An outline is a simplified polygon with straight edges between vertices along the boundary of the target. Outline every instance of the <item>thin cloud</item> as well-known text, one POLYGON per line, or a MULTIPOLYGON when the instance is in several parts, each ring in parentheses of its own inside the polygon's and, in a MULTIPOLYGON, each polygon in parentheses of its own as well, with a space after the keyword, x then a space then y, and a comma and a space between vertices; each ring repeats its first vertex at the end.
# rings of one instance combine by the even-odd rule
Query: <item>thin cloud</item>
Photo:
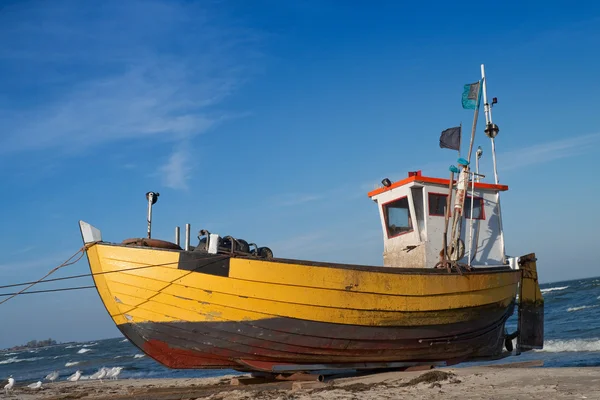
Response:
POLYGON ((527 166, 539 164, 580 155, 588 152, 595 147, 593 145, 600 142, 600 134, 590 134, 543 143, 504 153, 498 154, 498 168, 505 171, 517 169, 527 166))
POLYGON ((171 188, 184 190, 188 189, 187 181, 191 173, 191 167, 189 153, 185 147, 179 146, 170 156, 166 164, 160 167, 160 171, 164 185, 171 188))
POLYGON ((0 51, 0 61, 17 71, 26 64, 29 72, 16 73, 12 89, 15 93, 23 90, 43 95, 41 99, 21 104, 0 95, 4 110, 0 112, 0 125, 5 133, 0 140, 0 153, 6 156, 41 152, 67 156, 96 151, 100 146, 127 141, 142 140, 146 143, 171 143, 174 150, 166 164, 158 168, 167 186, 183 189, 191 173, 181 163, 187 159, 181 145, 192 146, 192 139, 214 127, 216 123, 229 118, 232 113, 216 108, 254 74, 260 54, 256 49, 259 39, 256 33, 220 22, 218 17, 202 5, 167 1, 108 1, 99 6, 62 1, 47 7, 42 2, 31 8, 23 5, 8 6, 0 16, 0 35, 12 38, 0 51))
POLYGON ((276 196, 271 199, 272 203, 277 206, 287 207, 301 205, 307 203, 316 201, 321 199, 322 197, 318 195, 310 194, 289 193, 276 196))

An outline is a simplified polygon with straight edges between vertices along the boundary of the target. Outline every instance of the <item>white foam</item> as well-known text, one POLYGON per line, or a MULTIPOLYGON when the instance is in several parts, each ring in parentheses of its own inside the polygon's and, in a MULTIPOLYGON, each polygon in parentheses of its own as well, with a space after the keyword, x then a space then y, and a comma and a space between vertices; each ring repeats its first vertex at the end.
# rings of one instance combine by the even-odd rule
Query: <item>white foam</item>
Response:
POLYGON ((0 361, 0 365, 7 364, 15 363, 24 361, 26 361, 22 359, 18 359, 17 357, 13 357, 6 359, 7 360, 0 361))
POLYGON ((581 310, 585 309, 598 307, 598 305, 584 305, 586 306, 571 307, 567 309, 567 312, 572 312, 581 310))
POLYGON ((81 349, 76 353, 80 354, 84 354, 84 353, 92 351, 91 349, 83 348, 81 349))
POLYGON ((143 354, 136 354, 135 353, 134 358, 141 358, 146 356, 143 354))
POLYGON ((70 367, 76 365, 80 364, 78 363, 80 362, 67 362, 65 365, 65 367, 70 367))
POLYGON ((125 343, 123 342, 127 342, 130 340, 126 339, 124 339, 120 342, 125 343))
POLYGON ((554 291, 558 291, 567 289, 570 286, 566 286, 562 287, 555 287, 543 289, 541 289, 541 293, 548 293, 554 291))
POLYGON ((600 339, 574 339, 570 340, 549 340, 544 343, 544 348, 541 350, 535 350, 542 352, 589 352, 600 351, 600 339))
POLYGON ((31 362, 40 360, 46 358, 44 357, 35 357, 27 359, 20 359, 16 357, 12 357, 5 360, 0 361, 0 365, 16 363, 23 362, 31 362))

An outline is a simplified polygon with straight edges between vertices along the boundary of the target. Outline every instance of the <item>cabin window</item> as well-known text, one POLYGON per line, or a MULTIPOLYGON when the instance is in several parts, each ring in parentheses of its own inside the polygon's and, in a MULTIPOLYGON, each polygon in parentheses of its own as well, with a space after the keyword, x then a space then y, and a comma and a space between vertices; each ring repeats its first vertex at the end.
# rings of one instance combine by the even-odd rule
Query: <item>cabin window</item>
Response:
POLYGON ((406 196, 383 205, 384 214, 388 237, 389 238, 409 232, 413 230, 410 214, 408 198, 406 196))
POLYGON ((429 208, 429 216, 445 216, 446 205, 448 194, 430 193, 428 194, 429 208))
POLYGON ((464 209, 464 214, 465 218, 480 219, 485 219, 484 206, 483 197, 474 197, 466 196, 465 200, 464 209), (471 216, 471 203, 473 200, 473 216, 471 216))

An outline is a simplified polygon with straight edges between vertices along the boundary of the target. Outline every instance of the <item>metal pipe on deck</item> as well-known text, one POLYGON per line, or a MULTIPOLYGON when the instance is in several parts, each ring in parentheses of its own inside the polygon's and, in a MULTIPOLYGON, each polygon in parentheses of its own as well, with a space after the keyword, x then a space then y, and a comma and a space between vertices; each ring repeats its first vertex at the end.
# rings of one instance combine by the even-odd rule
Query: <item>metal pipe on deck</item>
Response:
POLYGON ((151 232, 152 212, 152 206, 156 203, 158 199, 159 193, 150 192, 146 192, 146 197, 148 201, 147 227, 147 236, 150 240, 151 236, 151 232))
POLYGON ((175 228, 175 242, 179 247, 180 243, 180 228, 181 227, 177 226, 175 228))
POLYGON ((185 251, 189 251, 190 249, 190 237, 191 227, 189 223, 187 223, 185 227, 185 251))

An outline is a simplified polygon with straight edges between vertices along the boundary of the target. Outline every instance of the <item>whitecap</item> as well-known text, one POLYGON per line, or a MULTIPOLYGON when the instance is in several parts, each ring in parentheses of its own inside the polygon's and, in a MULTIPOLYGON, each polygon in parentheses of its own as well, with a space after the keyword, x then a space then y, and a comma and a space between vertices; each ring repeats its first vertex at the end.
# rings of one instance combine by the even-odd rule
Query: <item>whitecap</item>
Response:
POLYGON ((31 362, 40 360, 46 358, 44 357, 36 357, 25 359, 20 359, 16 357, 12 357, 5 360, 1 361, 0 360, 0 365, 16 363, 21 362, 31 362))
POLYGON ((540 350, 534 350, 540 352, 593 352, 600 351, 600 339, 573 339, 569 340, 549 340, 544 343, 544 348, 540 350))
POLYGON ((120 342, 125 343, 123 342, 127 342, 130 340, 126 339, 124 339, 120 342))
POLYGON ((136 354, 135 353, 134 358, 142 358, 146 356, 143 354, 136 354))
POLYGON ((548 293, 554 291, 560 291, 568 288, 570 286, 565 286, 563 287, 556 287, 541 289, 541 293, 548 293))
POLYGON ((92 351, 91 349, 84 348, 80 349, 77 353, 79 354, 82 354, 92 351))
POLYGON ((599 305, 583 305, 585 306, 571 307, 569 309, 568 307, 567 312, 572 312, 581 310, 590 308, 594 308, 598 306, 599 305))
POLYGON ((76 365, 80 364, 78 363, 80 362, 67 362, 65 365, 65 367, 70 367, 76 365))
POLYGON ((17 357, 12 357, 5 360, 0 361, 0 365, 7 364, 16 363, 26 361, 22 359, 18 359, 17 357))

